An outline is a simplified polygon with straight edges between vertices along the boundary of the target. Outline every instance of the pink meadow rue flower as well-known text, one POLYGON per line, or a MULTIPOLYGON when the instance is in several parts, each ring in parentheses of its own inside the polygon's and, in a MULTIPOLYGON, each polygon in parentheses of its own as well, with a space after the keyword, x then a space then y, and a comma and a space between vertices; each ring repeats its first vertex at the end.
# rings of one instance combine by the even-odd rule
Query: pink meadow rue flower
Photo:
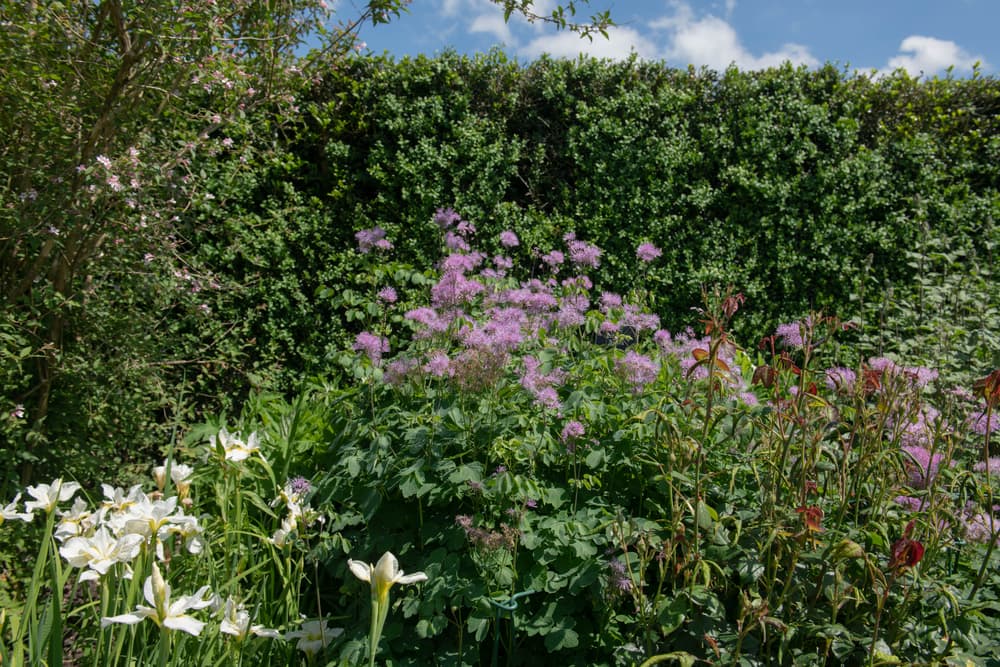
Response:
POLYGON ((603 313, 608 314, 612 309, 619 308, 622 306, 622 297, 616 293, 608 292, 602 292, 600 299, 600 306, 603 313))
POLYGON ((907 495, 901 495, 894 498, 894 502, 902 506, 911 512, 917 512, 922 510, 925 504, 925 500, 907 495))
POLYGON ((383 376, 383 381, 388 384, 397 387, 402 385, 405 381, 416 373, 420 369, 420 364, 416 359, 401 357, 389 362, 385 369, 383 376))
POLYGON ((388 250, 392 248, 392 243, 385 239, 386 233, 381 227, 377 226, 371 229, 359 231, 355 235, 358 245, 359 251, 366 254, 375 249, 388 250))
POLYGON ((916 489, 925 489, 938 473, 939 467, 944 457, 942 453, 932 453, 924 447, 916 445, 908 445, 900 448, 909 455, 910 459, 906 461, 906 466, 909 486, 916 489))
POLYGON ((903 369, 905 374, 917 388, 923 388, 939 377, 938 371, 921 366, 915 367, 907 367, 903 369))
POLYGON ((384 303, 389 304, 395 303, 398 297, 396 291, 393 287, 385 287, 378 291, 378 299, 384 303))
POLYGON ((448 231, 445 236, 445 244, 447 248, 453 251, 466 252, 470 251, 470 246, 464 237, 451 231, 448 231))
POLYGON ((439 308, 455 307, 468 302, 485 290, 484 286, 478 281, 469 279, 460 271, 453 270, 445 272, 431 289, 431 301, 433 306, 439 308))
POLYGON ((603 252, 597 246, 580 240, 572 239, 567 244, 571 261, 576 267, 598 268, 600 264, 600 258, 603 252))
POLYGON ((461 220, 459 214, 449 207, 450 208, 438 208, 433 217, 433 221, 442 229, 447 229, 461 220))
POLYGON ((563 253, 557 250, 552 250, 552 251, 542 256, 542 261, 551 268, 555 270, 564 263, 565 257, 563 253))
POLYGON ((810 322, 809 317, 802 321, 798 321, 779 325, 774 334, 786 347, 799 348, 804 345, 803 334, 803 329, 808 329, 810 322))
POLYGON ((990 475, 996 475, 1000 474, 1000 457, 990 457, 987 462, 981 461, 977 462, 973 467, 973 470, 977 472, 985 472, 989 470, 990 475))
POLYGON ((510 248, 519 246, 519 239, 515 232, 511 230, 506 230, 501 233, 499 238, 501 245, 507 248, 510 248))
POLYGON ((508 257, 500 255, 496 255, 493 259, 494 266, 501 272, 509 270, 513 267, 513 260, 508 257))
POLYGON ((428 360, 423 366, 423 370, 430 375, 437 377, 445 377, 449 374, 451 362, 446 352, 439 350, 430 354, 428 360))
POLYGON ((658 377, 660 368, 658 364, 648 357, 637 352, 629 350, 622 359, 616 360, 615 365, 616 369, 632 386, 634 392, 639 393, 649 384, 655 382, 658 377))
POLYGON ((966 424, 976 435, 984 436, 989 432, 991 433, 1000 430, 1000 414, 995 410, 990 416, 989 421, 987 421, 987 412, 984 410, 974 412, 967 417, 966 424))
POLYGON ((843 367, 834 367, 825 370, 825 381, 826 385, 830 390, 851 393, 856 381, 856 372, 851 369, 843 367))
POLYGON ((641 244, 637 247, 636 254, 639 259, 644 262, 649 263, 662 256, 662 251, 651 243, 646 242, 641 244))
POLYGON ((565 424, 561 432, 560 437, 563 443, 565 443, 567 452, 572 453, 576 450, 576 441, 585 435, 585 428, 583 424, 576 420, 571 420, 565 424))
POLYGON ((389 352, 390 346, 388 339, 363 330, 356 338, 353 347, 355 351, 366 353, 374 366, 380 365, 382 355, 389 352))

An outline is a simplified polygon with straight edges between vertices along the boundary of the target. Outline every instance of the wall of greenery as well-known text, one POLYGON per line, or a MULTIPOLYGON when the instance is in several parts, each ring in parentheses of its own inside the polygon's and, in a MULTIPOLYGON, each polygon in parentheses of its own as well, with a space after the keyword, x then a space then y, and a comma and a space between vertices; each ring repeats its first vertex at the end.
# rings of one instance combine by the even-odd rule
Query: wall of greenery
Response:
POLYGON ((831 65, 815 70, 787 67, 758 72, 677 70, 658 63, 541 60, 521 65, 496 52, 475 59, 448 53, 432 59, 356 58, 321 73, 301 106, 301 125, 279 142, 284 158, 260 167, 248 192, 240 192, 221 211, 231 224, 204 239, 210 247, 244 248, 233 268, 241 281, 255 285, 243 307, 257 319, 259 355, 277 355, 289 369, 318 371, 352 336, 352 294, 368 288, 354 282, 360 256, 352 251, 354 231, 381 225, 395 241, 398 268, 428 266, 441 248, 437 229, 429 220, 437 207, 451 206, 477 225, 480 245, 492 251, 499 231, 513 228, 525 242, 521 250, 547 252, 570 230, 607 252, 595 280, 612 287, 628 286, 635 245, 647 239, 666 251, 652 273, 654 306, 669 327, 685 325, 703 284, 730 283, 742 290, 754 308, 738 332, 751 342, 778 323, 821 308, 848 318, 860 314, 858 295, 892 284, 905 291, 920 270, 906 254, 946 236, 968 265, 990 271, 1000 234, 995 220, 1000 209, 1000 84, 993 78, 917 80, 902 73, 876 80, 849 74, 831 65))

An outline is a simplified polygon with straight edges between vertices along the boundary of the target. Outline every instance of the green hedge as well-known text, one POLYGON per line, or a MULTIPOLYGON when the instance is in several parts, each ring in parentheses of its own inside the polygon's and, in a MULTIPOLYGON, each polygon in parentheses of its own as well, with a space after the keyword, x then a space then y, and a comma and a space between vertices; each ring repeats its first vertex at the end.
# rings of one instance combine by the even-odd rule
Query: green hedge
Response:
POLYGON ((660 63, 544 59, 522 65, 494 52, 473 58, 448 53, 432 59, 355 58, 325 72, 302 102, 302 126, 276 144, 286 159, 262 166, 254 187, 225 208, 237 238, 215 235, 206 240, 210 246, 244 247, 264 242, 270 260, 246 250, 234 276, 257 287, 240 306, 253 308, 261 364, 277 361, 293 373, 322 369, 357 329, 347 316, 361 258, 353 249, 353 232, 380 224, 394 241, 398 265, 425 268, 438 256, 439 239, 430 218, 437 207, 450 206, 479 227, 479 245, 493 249, 499 232, 511 227, 523 238, 522 252, 555 248, 569 230, 606 250, 598 278, 605 287, 627 291, 636 244, 647 239, 665 250, 653 268, 654 306, 669 328, 684 325, 704 283, 733 283, 754 304, 739 333, 748 341, 813 308, 823 308, 848 318, 859 310, 851 300, 863 283, 907 285, 915 274, 904 253, 943 234, 978 262, 990 263, 1000 232, 994 221, 1000 204, 1000 85, 993 77, 920 81, 901 72, 875 81, 827 66, 817 70, 787 66, 756 72, 674 69, 660 63))

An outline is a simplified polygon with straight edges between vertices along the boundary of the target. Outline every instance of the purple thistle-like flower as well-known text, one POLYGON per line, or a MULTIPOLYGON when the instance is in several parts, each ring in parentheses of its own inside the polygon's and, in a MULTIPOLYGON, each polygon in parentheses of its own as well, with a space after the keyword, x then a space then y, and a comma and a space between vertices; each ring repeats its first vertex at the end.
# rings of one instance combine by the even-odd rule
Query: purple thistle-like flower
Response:
POLYGON ((288 488, 292 493, 301 497, 306 495, 312 488, 309 480, 301 476, 297 476, 288 480, 288 488))
POLYGON ((857 375, 854 370, 844 367, 834 367, 825 370, 825 383, 828 388, 834 391, 842 391, 847 393, 851 393, 855 385, 857 375))
POLYGON ((360 333, 356 338, 353 347, 354 351, 363 352, 367 355, 374 365, 378 366, 381 361, 382 355, 389 352, 390 348, 389 342, 387 338, 378 336, 366 331, 360 333))
POLYGON ((358 245, 359 251, 366 254, 373 249, 380 249, 387 250, 392 248, 392 244, 385 239, 386 233, 381 227, 377 226, 371 229, 358 231, 355 235, 358 245))
POLYGON ((1000 430, 1000 415, 996 412, 991 413, 988 423, 987 420, 986 410, 974 412, 970 414, 966 421, 967 426, 975 433, 981 436, 985 436, 989 432, 991 433, 1000 430))
POLYGON ((461 217, 454 210, 450 208, 438 208, 433 217, 433 221, 442 229, 446 229, 451 226, 460 221, 461 217))
POLYGON ((565 424, 561 432, 561 438, 563 442, 568 442, 582 437, 585 433, 585 427, 580 421, 572 420, 565 424))
POLYGON ((391 287, 386 287, 381 289, 378 293, 378 299, 385 303, 390 304, 396 302, 398 297, 395 289, 391 287))
POLYGON ((557 250, 553 250, 541 258, 543 262, 553 269, 557 269, 565 261, 565 257, 563 253, 557 250))
POLYGON ((507 248, 510 248, 519 246, 519 239, 515 232, 511 230, 506 230, 500 233, 500 244, 507 248))
POLYGON ((650 242, 640 244, 637 248, 636 252, 637 258, 644 262, 649 263, 662 256, 662 251, 650 242))
POLYGON ((617 294, 609 292, 602 292, 600 299, 601 309, 606 315, 613 309, 622 307, 622 297, 617 294))
POLYGON ((598 268, 600 264, 600 259, 602 252, 597 246, 580 240, 573 239, 568 241, 567 245, 569 252, 571 262, 578 267, 598 268))
POLYGON ((912 458, 906 464, 909 485, 913 488, 925 490, 937 474, 939 467, 944 457, 940 452, 932 455, 930 451, 923 447, 915 445, 910 445, 900 448, 912 458))
POLYGON ((633 386, 633 391, 639 393, 649 384, 655 382, 659 374, 659 365, 648 357, 637 352, 629 350, 623 358, 615 361, 616 370, 633 386))
POLYGON ((803 334, 803 328, 808 327, 809 322, 808 319, 803 322, 794 322, 782 324, 778 326, 774 334, 786 347, 799 348, 804 345, 803 334))

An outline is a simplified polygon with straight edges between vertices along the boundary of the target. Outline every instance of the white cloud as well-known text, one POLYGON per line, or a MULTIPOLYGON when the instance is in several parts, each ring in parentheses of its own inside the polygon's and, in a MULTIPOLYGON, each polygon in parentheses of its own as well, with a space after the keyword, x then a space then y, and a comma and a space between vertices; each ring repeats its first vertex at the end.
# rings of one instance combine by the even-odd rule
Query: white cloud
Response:
POLYGON ((887 68, 882 71, 883 74, 902 68, 912 76, 923 74, 930 75, 943 72, 950 66, 954 66, 956 71, 971 71, 975 62, 980 61, 984 68, 988 66, 981 57, 970 55, 954 42, 925 36, 913 35, 905 38, 899 46, 900 53, 889 60, 887 68))
MULTIPOLYGON (((703 66, 722 71, 732 64, 742 69, 761 69, 779 65, 787 61, 797 64, 815 66, 819 64, 817 58, 813 57, 806 46, 792 43, 784 44, 779 50, 755 56, 743 45, 736 31, 727 21, 712 15, 696 18, 689 4, 676 2, 674 15, 660 18, 650 23, 651 28, 664 30, 668 36, 663 56, 675 66, 693 65, 703 66)), ((727 2, 727 12, 736 4, 727 2)))
POLYGON ((536 38, 518 50, 519 54, 533 59, 545 53, 555 57, 577 58, 581 53, 597 58, 607 58, 615 60, 627 59, 634 51, 639 57, 652 59, 658 57, 656 45, 634 29, 625 27, 613 27, 608 30, 608 39, 600 35, 594 35, 592 40, 567 31, 559 32, 536 38))
POLYGON ((514 38, 508 23, 503 20, 503 15, 495 13, 484 13, 475 17, 468 26, 469 31, 475 33, 485 33, 493 35, 498 42, 509 44, 514 44, 514 38))

